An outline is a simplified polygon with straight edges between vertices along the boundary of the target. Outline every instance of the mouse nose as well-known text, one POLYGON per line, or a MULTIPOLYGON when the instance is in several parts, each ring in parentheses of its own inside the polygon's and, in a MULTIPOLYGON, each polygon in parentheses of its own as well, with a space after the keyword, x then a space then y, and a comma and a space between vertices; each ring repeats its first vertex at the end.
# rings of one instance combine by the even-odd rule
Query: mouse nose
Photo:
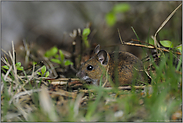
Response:
POLYGON ((86 73, 82 71, 79 71, 76 75, 76 77, 82 78, 82 77, 86 76, 86 73))

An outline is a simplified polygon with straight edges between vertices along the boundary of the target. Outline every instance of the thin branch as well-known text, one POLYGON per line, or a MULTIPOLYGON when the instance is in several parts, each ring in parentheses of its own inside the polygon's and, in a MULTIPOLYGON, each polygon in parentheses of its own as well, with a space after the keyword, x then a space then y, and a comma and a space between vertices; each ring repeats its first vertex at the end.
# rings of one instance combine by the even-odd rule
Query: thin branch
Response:
POLYGON ((161 25, 156 32, 154 36, 151 37, 154 39, 155 47, 157 47, 157 44, 159 48, 160 46, 161 45, 157 42, 156 37, 158 33, 166 24, 175 13, 180 7, 182 4, 182 3, 171 13, 161 25))
POLYGON ((122 40, 119 29, 117 27, 119 37, 122 44, 126 43, 122 40))
POLYGON ((12 69, 12 66, 10 66, 10 67, 5 76, 4 77, 5 82, 7 78, 7 77, 12 69))
MULTIPOLYGON (((143 47, 151 49, 155 49, 155 46, 151 46, 153 45, 149 46, 141 44, 130 43, 128 42, 124 42, 124 45, 128 45, 132 46, 143 47)), ((170 52, 170 50, 163 48, 156 48, 159 50, 167 52, 170 52)), ((174 52, 178 55, 183 55, 179 52, 174 52)))
MULTIPOLYGON (((128 90, 132 89, 132 87, 131 86, 121 86, 117 88, 120 90, 128 90)), ((144 89, 146 87, 144 86, 133 86, 133 88, 134 88, 137 89, 144 89)), ((93 92, 95 90, 78 90, 81 92, 88 93, 89 92, 93 92)), ((106 87, 108 88, 103 88, 109 90, 114 89, 111 87, 106 87)))

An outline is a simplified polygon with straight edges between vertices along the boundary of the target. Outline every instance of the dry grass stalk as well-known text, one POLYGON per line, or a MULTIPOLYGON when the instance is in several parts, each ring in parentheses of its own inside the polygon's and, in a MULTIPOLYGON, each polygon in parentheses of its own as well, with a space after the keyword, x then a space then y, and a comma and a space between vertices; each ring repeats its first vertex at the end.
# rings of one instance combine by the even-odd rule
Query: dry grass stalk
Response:
POLYGON ((50 80, 51 82, 50 83, 54 85, 58 84, 63 85, 67 84, 69 80, 70 81, 78 81, 81 79, 75 78, 62 78, 56 79, 52 78, 54 79, 50 78, 45 78, 44 76, 43 80, 50 80))
POLYGON ((75 99, 77 95, 77 92, 70 92, 62 90, 58 90, 57 92, 53 91, 49 91, 49 93, 51 93, 60 95, 68 97, 73 97, 71 98, 75 99))
POLYGON ((48 92, 47 88, 44 86, 42 86, 42 88, 40 92, 39 93, 39 97, 40 105, 42 108, 44 113, 48 115, 49 119, 51 119, 53 121, 58 121, 58 117, 53 106, 53 104, 48 92))
POLYGON ((22 107, 19 102, 13 104, 18 108, 18 111, 22 114, 26 121, 28 121, 28 114, 22 107))
MULTIPOLYGON (((132 89, 132 87, 131 86, 121 86, 117 88, 120 90, 128 90, 132 89)), ((133 86, 133 88, 134 88, 137 89, 144 89, 146 87, 144 86, 133 86)), ((108 87, 110 88, 105 88, 108 89, 112 89, 112 87, 108 87)))
MULTIPOLYGON (((8 113, 3 117, 2 117, 1 121, 3 121, 7 120, 7 121, 14 118, 19 118, 19 114, 20 115, 22 114, 18 112, 19 113, 8 113)), ((21 119, 20 120, 21 122, 21 119)))
POLYGON ((5 76, 4 77, 5 82, 6 81, 9 74, 12 69, 12 66, 10 66, 10 67, 5 76))
MULTIPOLYGON (((11 82, 15 83, 15 88, 17 88, 17 89, 17 93, 21 91, 23 89, 24 90, 26 89, 22 87, 19 85, 21 85, 18 79, 19 77, 17 73, 17 69, 15 63, 16 65, 15 61, 16 63, 15 52, 13 41, 12 42, 12 55, 10 51, 7 53, 6 51, 2 50, 7 56, 9 56, 12 63, 12 65, 10 65, 8 61, 7 61, 3 58, 1 59, 9 68, 8 72, 7 70, 5 77, 4 75, 5 78, 4 79, 5 81, 10 83, 11 86, 11 82), (15 81, 11 79, 9 80, 11 81, 6 81, 6 79, 8 76, 11 70, 12 72, 12 73, 15 79, 15 81), (21 87, 22 88, 19 88, 17 87, 21 87)), ((9 94, 11 90, 10 88, 9 92, 9 94)))
POLYGON ((12 42, 12 54, 13 54, 12 56, 9 50, 9 55, 11 59, 13 67, 13 73, 15 78, 16 84, 17 82, 16 86, 17 88, 19 84, 20 84, 18 80, 17 74, 17 70, 15 64, 16 64, 15 61, 15 53, 13 41, 12 42))
POLYGON ((52 78, 54 79, 50 78, 43 77, 43 79, 48 80, 52 80, 53 82, 56 81, 70 81, 68 80, 75 81, 79 81, 81 79, 75 78, 60 78, 56 79, 52 78))
POLYGON ((156 37, 158 33, 166 24, 175 13, 180 7, 182 4, 182 2, 172 13, 168 16, 158 29, 154 35, 154 36, 151 37, 154 39, 154 42, 156 49, 158 45, 159 48, 160 46, 161 45, 157 42, 156 37))
MULTIPOLYGON (((160 48, 160 44, 157 42, 156 37, 158 33, 166 24, 175 13, 182 5, 182 3, 168 16, 158 29, 154 35, 153 37, 152 35, 152 37, 154 41, 154 44, 156 45, 152 45, 145 42, 143 42, 143 43, 148 44, 148 45, 149 46, 145 45, 132 43, 126 42, 122 40, 119 29, 116 30, 118 30, 118 34, 122 45, 127 45, 134 46, 143 47, 151 49, 155 49, 155 48, 161 51, 170 52, 170 51, 164 48, 160 48)), ((181 55, 181 53, 179 52, 174 52, 178 55, 181 55)), ((142 42, 141 40, 140 42, 142 42)))
POLYGON ((25 57, 25 65, 27 66, 29 62, 29 60, 30 50, 26 41, 24 39, 23 42, 25 49, 26 54, 25 57))
POLYGON ((79 93, 76 98, 74 106, 74 117, 76 117, 78 115, 80 103, 82 102, 83 93, 79 93))
MULTIPOLYGON (((6 78, 6 82, 13 82, 11 78, 7 76, 6 78)), ((2 76, 4 79, 5 76, 2 72, 2 76)), ((3 82, 2 80, 1 82, 3 82)))
POLYGON ((126 43, 122 40, 119 29, 117 29, 118 31, 119 36, 121 43, 122 44, 126 43))
MULTIPOLYGON (((108 81, 106 77, 105 83, 101 86, 104 87, 106 86, 104 85, 106 85, 108 81)), ((108 65, 106 72, 106 76, 108 76, 109 67, 108 65)))
POLYGON ((60 85, 65 85, 69 82, 59 81, 53 81, 55 82, 51 82, 51 84, 55 85, 59 84, 60 85))
POLYGON ((14 99, 19 99, 21 96, 29 94, 27 95, 29 95, 35 92, 38 92, 42 90, 40 89, 32 89, 32 90, 21 92, 17 94, 16 94, 10 99, 9 104, 10 105, 14 99))
POLYGON ((12 66, 3 58, 1 58, 2 63, 3 61, 8 67, 12 66))
MULTIPOLYGON (((143 44, 129 43, 129 42, 124 42, 124 41, 121 41, 121 42, 123 45, 130 45, 130 46, 144 47, 144 48, 155 49, 155 46, 154 45, 148 44, 149 43, 143 42, 144 43, 148 44, 149 46, 146 45, 143 45, 143 44)), ((170 50, 164 48, 158 48, 158 47, 156 49, 161 50, 161 51, 170 52, 170 50)), ((175 52, 177 55, 182 55, 182 53, 179 52, 175 52)), ((119 36, 120 36, 120 33, 119 33, 119 36)), ((142 42, 142 41, 141 41, 142 42)))
MULTIPOLYGON (((117 88, 120 90, 128 90, 132 89, 132 87, 131 86, 121 86, 117 88)), ((146 87, 144 86, 133 86, 133 88, 134 88, 137 89, 144 89, 146 87)), ((90 92, 94 92, 94 90, 80 90, 78 91, 86 93, 90 92)), ((109 90, 114 89, 111 87, 106 87, 108 88, 103 88, 109 90)))

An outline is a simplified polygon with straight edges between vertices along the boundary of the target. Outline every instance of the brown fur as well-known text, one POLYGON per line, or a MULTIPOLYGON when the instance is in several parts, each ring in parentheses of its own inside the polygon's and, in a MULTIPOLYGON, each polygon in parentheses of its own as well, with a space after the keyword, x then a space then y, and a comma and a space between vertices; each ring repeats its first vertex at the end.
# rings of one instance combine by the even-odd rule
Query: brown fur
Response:
POLYGON ((95 54, 93 57, 84 63, 82 65, 78 73, 77 74, 78 77, 86 81, 90 81, 94 83, 93 84, 99 85, 99 83, 102 75, 102 82, 103 84, 106 80, 107 82, 106 86, 111 86, 114 82, 114 85, 118 86, 123 85, 131 85, 133 80, 134 80, 136 86, 142 83, 147 83, 147 77, 144 71, 143 70, 143 65, 140 59, 139 59, 135 56, 134 55, 127 52, 114 52, 109 54, 104 50, 99 50, 100 46, 99 45, 94 49, 95 54), (109 75, 113 83, 110 84, 109 81, 110 82, 106 75, 108 74, 109 75), (87 67, 90 65, 94 66, 92 70, 88 70, 87 67), (115 75, 117 75, 117 80, 114 78, 116 78, 115 75), (86 80, 84 79, 89 78, 86 80))

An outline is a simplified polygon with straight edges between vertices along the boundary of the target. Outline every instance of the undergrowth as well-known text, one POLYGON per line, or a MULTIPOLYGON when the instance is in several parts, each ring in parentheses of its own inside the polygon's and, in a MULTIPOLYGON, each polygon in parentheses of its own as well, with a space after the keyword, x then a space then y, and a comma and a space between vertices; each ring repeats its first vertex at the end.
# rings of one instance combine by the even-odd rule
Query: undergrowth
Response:
MULTIPOLYGON (((170 52, 158 51, 161 55, 158 55, 158 64, 151 55, 148 63, 152 65, 149 71, 149 75, 151 79, 151 84, 147 85, 142 89, 137 89, 133 88, 126 90, 122 90, 118 88, 104 88, 101 86, 85 85, 85 88, 78 88, 77 90, 71 89, 73 88, 68 89, 68 84, 58 85, 52 85, 51 82, 44 79, 50 74, 48 67, 47 69, 44 65, 40 66, 32 63, 32 72, 28 72, 22 67, 20 62, 16 62, 14 46, 12 45, 13 52, 5 52, 6 56, 10 56, 10 61, 5 57, 0 58, 6 65, 1 67, 1 121, 15 121, 24 122, 28 121, 35 122, 50 122, 54 121, 67 122, 103 121, 101 122, 111 121, 115 122, 122 121, 128 122, 130 121, 147 122, 182 121, 182 57, 177 55, 169 49, 170 52)), ((70 61, 66 61, 61 51, 56 48, 52 49, 55 53, 50 55, 51 51, 47 53, 48 58, 62 66, 73 65, 70 61), (60 60, 56 59, 60 56, 60 60), (56 53, 59 51, 59 55, 56 53)), ((87 28, 84 39, 86 44, 88 34, 91 32, 87 28)), ((156 35, 159 31, 158 30, 153 38, 154 42, 156 39, 156 35)), ((172 46, 169 40, 168 42, 168 46, 172 46)))
MULTIPOLYGON (((147 85, 144 90, 138 90, 134 89, 130 90, 119 90, 118 88, 108 89, 98 86, 87 85, 91 92, 85 93, 81 92, 77 94, 75 98, 70 98, 66 96, 67 100, 62 99, 59 103, 61 103, 59 107, 54 104, 57 104, 58 99, 54 99, 50 96, 48 91, 42 87, 41 90, 38 85, 42 81, 41 78, 37 78, 38 86, 33 86, 31 81, 26 83, 32 87, 29 89, 22 85, 27 82, 22 80, 18 85, 15 80, 15 76, 11 70, 11 75, 12 81, 6 77, 1 74, 1 78, 3 87, 1 85, 1 95, 2 121, 68 121, 107 121, 144 121, 148 122, 165 121, 180 121, 181 119, 175 118, 174 113, 181 111, 182 99, 182 65, 174 65, 174 60, 173 55, 174 55, 171 51, 170 53, 162 54, 161 59, 158 65, 153 61, 153 58, 151 58, 152 67, 154 67, 154 72, 149 72, 152 80, 151 85, 147 85), (19 93, 21 93, 20 88, 22 88, 24 93, 19 98, 15 97, 19 93), (26 100, 31 100, 32 97, 32 101, 27 103, 26 100)), ((181 58, 178 64, 182 63, 181 58)), ((36 83, 36 79, 32 82, 36 83)), ((20 76, 17 75, 19 79, 20 76)))

